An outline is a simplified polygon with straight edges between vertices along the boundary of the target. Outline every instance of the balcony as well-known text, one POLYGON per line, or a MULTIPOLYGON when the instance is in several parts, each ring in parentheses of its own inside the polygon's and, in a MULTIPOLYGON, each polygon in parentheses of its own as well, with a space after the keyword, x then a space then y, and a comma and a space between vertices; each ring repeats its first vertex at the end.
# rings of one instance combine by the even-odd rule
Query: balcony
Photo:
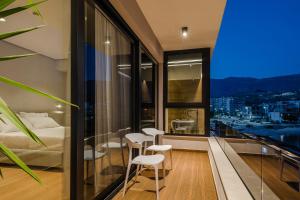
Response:
MULTIPOLYGON (((173 155, 173 169, 167 171, 165 187, 161 188, 160 193, 160 199, 184 199, 188 200, 199 199, 210 199, 212 200, 217 199, 217 196, 213 177, 207 152, 194 151, 190 151, 176 150, 173 155)), ((156 196, 155 191, 155 183, 153 180, 154 175, 153 170, 146 170, 137 179, 138 183, 133 184, 133 181, 130 182, 128 190, 124 198, 128 200, 151 199, 155 199, 156 196)), ((119 200, 123 199, 122 194, 121 192, 112 199, 119 200)), ((166 164, 168 170, 169 163, 166 164)), ((160 180, 160 184, 162 184, 162 180, 160 180)))

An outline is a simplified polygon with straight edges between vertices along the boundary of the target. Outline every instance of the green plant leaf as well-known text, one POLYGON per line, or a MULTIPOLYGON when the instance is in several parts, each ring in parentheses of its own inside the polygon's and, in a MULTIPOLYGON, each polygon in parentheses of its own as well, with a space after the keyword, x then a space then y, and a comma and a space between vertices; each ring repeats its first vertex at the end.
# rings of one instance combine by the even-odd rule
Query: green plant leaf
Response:
MULTIPOLYGON (((38 176, 34 174, 34 173, 20 158, 8 148, 5 145, 1 144, 0 145, 0 152, 1 152, 7 157, 14 163, 20 167, 20 168, 34 179, 41 184, 41 181, 38 176)), ((2 172, 1 175, 2 177, 2 172)))
MULTIPOLYGON (((32 8, 33 12, 33 16, 34 15, 41 17, 43 20, 43 17, 41 13, 37 7, 38 6, 33 6, 32 8)), ((29 5, 30 4, 33 4, 33 0, 28 0, 29 5)))
POLYGON ((45 1, 41 1, 34 3, 32 2, 27 5, 14 8, 3 11, 0 12, 0 18, 3 18, 11 15, 25 10, 31 8, 35 8, 34 9, 34 12, 36 12, 35 10, 38 9, 33 7, 36 7, 36 5, 40 4, 48 0, 43 0, 45 1))
POLYGON ((19 118, 8 106, 4 100, 0 97, 0 113, 1 113, 12 123, 21 131, 28 136, 37 143, 42 145, 46 146, 36 135, 35 133, 34 133, 24 125, 24 124, 19 118))
POLYGON ((4 61, 16 59, 21 58, 32 56, 37 54, 35 53, 32 54, 28 54, 18 55, 8 56, 0 57, 0 61, 4 61))
POLYGON ((12 3, 16 1, 14 0, 0 0, 0 12, 2 10, 12 3))
POLYGON ((7 123, 0 117, 0 121, 5 124, 7 123))
POLYGON ((76 105, 62 99, 52 95, 33 88, 23 84, 7 78, 2 76, 0 76, 0 82, 2 82, 9 85, 16 87, 17 87, 26 91, 42 96, 46 97, 59 102, 68 105, 73 106, 78 108, 80 107, 76 105))
POLYGON ((34 27, 18 30, 18 31, 3 33, 0 34, 0 40, 6 39, 14 36, 22 34, 28 32, 38 29, 44 26, 44 25, 40 26, 34 27))

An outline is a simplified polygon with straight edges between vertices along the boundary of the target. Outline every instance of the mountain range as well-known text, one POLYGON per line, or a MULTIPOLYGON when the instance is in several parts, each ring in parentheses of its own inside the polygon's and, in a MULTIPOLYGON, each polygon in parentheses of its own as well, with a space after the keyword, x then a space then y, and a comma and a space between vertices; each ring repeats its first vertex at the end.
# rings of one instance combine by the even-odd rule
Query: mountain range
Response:
POLYGON ((257 79, 259 78, 239 77, 230 77, 222 79, 211 79, 211 97, 215 98, 218 97, 234 96, 246 94, 252 94, 259 91, 278 92, 285 92, 296 91, 300 90, 300 74, 294 74, 296 75, 276 76, 278 77, 265 78, 257 79))

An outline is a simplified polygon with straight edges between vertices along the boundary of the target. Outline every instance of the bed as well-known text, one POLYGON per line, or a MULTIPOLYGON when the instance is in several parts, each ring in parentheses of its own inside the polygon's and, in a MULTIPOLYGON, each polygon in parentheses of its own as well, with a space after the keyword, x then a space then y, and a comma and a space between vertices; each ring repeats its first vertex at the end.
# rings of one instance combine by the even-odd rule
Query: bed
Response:
MULTIPOLYGON (((63 163, 66 150, 67 142, 69 142, 69 128, 61 126, 57 124, 55 127, 45 128, 38 128, 30 127, 33 132, 44 142, 46 146, 43 146, 36 143, 33 140, 23 133, 19 131, 6 132, 2 130, 0 133, 0 143, 5 145, 18 155, 25 163, 31 166, 50 167, 55 167, 62 168, 64 164, 63 163)), ((6 157, 2 156, 0 159, 0 163, 11 163, 6 157)))

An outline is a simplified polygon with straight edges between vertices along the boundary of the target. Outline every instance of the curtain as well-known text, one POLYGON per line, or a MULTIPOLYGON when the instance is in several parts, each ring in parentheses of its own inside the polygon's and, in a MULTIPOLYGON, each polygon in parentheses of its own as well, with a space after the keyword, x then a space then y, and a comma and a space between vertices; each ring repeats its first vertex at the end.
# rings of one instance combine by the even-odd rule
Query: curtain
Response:
MULTIPOLYGON (((109 21, 96 8, 95 13, 95 91, 95 146, 98 151, 102 148, 102 151, 105 151, 105 145, 112 141, 119 142, 118 130, 126 128, 131 126, 132 117, 131 98, 131 89, 132 85, 131 70, 131 41, 124 35, 109 21)), ((101 177, 96 169, 95 182, 96 184, 101 182, 101 177)), ((112 160, 121 159, 121 154, 116 156, 120 156, 120 158, 114 158, 112 160)))

